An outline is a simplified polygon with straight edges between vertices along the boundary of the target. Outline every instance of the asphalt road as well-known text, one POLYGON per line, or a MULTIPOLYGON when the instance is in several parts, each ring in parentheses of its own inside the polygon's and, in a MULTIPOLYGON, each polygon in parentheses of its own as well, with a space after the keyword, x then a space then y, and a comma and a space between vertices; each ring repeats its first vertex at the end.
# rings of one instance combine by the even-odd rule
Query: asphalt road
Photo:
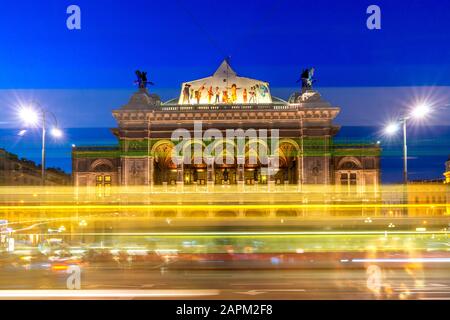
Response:
POLYGON ((265 270, 172 270, 170 265, 156 265, 143 268, 119 268, 103 265, 82 268, 81 279, 81 290, 66 290, 66 282, 68 276, 65 271, 31 270, 10 270, 0 272, 0 298, 76 298, 169 299, 173 298, 196 299, 381 299, 450 299, 450 286, 449 269, 444 266, 434 266, 433 268, 408 266, 404 268, 390 268, 380 265, 380 277, 376 277, 365 268, 283 270, 279 269, 265 270))

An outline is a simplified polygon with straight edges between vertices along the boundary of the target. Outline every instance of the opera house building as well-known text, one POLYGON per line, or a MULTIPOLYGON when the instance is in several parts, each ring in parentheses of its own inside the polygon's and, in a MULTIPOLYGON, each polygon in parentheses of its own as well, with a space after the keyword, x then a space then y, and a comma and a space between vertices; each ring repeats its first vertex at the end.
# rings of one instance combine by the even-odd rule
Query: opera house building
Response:
POLYGON ((380 147, 376 144, 336 144, 334 138, 340 128, 334 121, 341 109, 324 100, 305 76, 304 82, 299 92, 294 92, 287 101, 271 95, 269 82, 238 76, 225 59, 212 76, 182 83, 179 97, 163 102, 156 94, 148 92, 146 78, 139 81, 139 89, 131 97, 128 103, 112 111, 118 127, 111 129, 117 140, 117 146, 78 146, 73 148, 73 181, 76 186, 187 185, 261 185, 265 184, 298 185, 320 185, 377 186, 380 182, 380 147), (231 131, 244 133, 242 152, 234 152, 238 147, 237 141, 226 134, 231 131), (223 135, 224 139, 205 138, 205 133, 212 130, 223 135), (180 142, 184 146, 177 151, 183 161, 174 161, 174 150, 180 142), (174 139, 174 132, 181 132, 193 138, 174 139), (268 170, 275 156, 277 160, 276 170, 268 170), (201 155, 206 149, 210 151, 207 156, 201 155), (247 133, 257 133, 255 138, 247 133), (199 125, 202 131, 198 134, 199 125))

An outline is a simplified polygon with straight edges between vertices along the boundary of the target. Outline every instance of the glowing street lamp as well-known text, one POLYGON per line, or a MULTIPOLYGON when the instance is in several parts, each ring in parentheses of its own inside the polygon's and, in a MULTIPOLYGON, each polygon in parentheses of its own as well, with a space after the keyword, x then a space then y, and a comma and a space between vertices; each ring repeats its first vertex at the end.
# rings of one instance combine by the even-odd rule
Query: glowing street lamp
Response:
POLYGON ((411 117, 416 119, 420 119, 424 118, 431 113, 432 110, 431 109, 428 105, 422 104, 423 105, 419 105, 414 108, 411 113, 411 117))
POLYGON ((411 110, 410 114, 401 118, 397 122, 393 122, 387 125, 384 132, 388 135, 392 135, 399 131, 401 125, 402 126, 403 132, 403 174, 404 184, 407 184, 408 180, 407 161, 407 136, 406 131, 407 121, 411 119, 419 120, 424 118, 430 114, 432 110, 428 105, 424 104, 420 104, 415 107, 411 110))
POLYGON ((40 119, 38 112, 31 107, 21 107, 21 109, 19 111, 19 117, 23 120, 26 125, 31 126, 37 126, 40 119))
MULTIPOLYGON (((41 164, 41 184, 45 186, 45 162, 46 154, 45 150, 46 142, 47 116, 50 115, 53 119, 54 125, 50 132, 52 136, 56 138, 60 138, 63 136, 63 132, 59 129, 57 124, 57 120, 54 114, 49 111, 45 109, 37 102, 33 102, 31 105, 22 107, 19 110, 18 114, 20 118, 27 126, 40 127, 42 131, 42 144, 41 151, 42 155, 41 164)), ((26 130, 22 130, 18 135, 24 135, 26 132, 26 130)))
POLYGON ((395 123, 391 123, 387 125, 385 129, 385 133, 388 135, 392 135, 396 133, 399 129, 399 124, 394 122, 395 123))
POLYGON ((61 131, 59 128, 54 127, 53 129, 52 127, 51 133, 53 137, 57 138, 61 138, 63 135, 62 129, 61 131))

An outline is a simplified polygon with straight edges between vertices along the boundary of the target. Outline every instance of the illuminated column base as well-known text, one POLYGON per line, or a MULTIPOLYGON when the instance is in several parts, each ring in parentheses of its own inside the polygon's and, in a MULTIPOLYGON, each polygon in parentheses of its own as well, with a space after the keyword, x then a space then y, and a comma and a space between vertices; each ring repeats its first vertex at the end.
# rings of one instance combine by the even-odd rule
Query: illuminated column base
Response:
POLYGON ((148 185, 152 188, 154 184, 154 157, 148 157, 148 182, 147 180, 148 185))
POLYGON ((207 192, 212 192, 214 191, 214 187, 215 187, 214 181, 207 181, 207 192))
POLYGON ((267 183, 268 185, 268 189, 269 191, 274 190, 275 182, 275 175, 276 171, 274 169, 274 156, 269 156, 268 159, 268 168, 267 166, 268 179, 267 183))
POLYGON ((297 181, 298 191, 301 191, 302 189, 303 182, 302 167, 302 157, 297 157, 296 161, 296 165, 297 181))
POLYGON ((244 192, 245 190, 245 181, 237 181, 237 188, 238 192, 244 192))
POLYGON ((213 190, 215 181, 214 173, 214 159, 213 157, 209 157, 206 159, 207 169, 207 191, 209 192, 213 190))
POLYGON ((183 157, 182 159, 181 157, 177 159, 177 178, 176 182, 177 186, 181 186, 184 185, 184 168, 183 157))

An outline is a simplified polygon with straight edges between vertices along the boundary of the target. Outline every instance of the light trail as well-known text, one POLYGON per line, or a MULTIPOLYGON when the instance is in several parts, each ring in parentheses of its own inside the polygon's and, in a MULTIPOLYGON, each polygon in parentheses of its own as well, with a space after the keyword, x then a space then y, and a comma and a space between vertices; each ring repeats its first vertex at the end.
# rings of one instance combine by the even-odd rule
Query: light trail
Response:
MULTIPOLYGON (((90 232, 82 233, 59 233, 58 235, 62 236, 75 235, 79 236, 83 235, 90 236, 98 235, 111 236, 188 236, 262 236, 291 236, 314 235, 379 235, 383 236, 388 235, 436 235, 440 234, 444 235, 448 235, 448 231, 372 231, 297 231, 274 231, 260 232, 256 231, 240 232, 222 232, 218 231, 216 232, 118 232, 114 233, 102 232, 88 233, 90 232)), ((44 233, 43 235, 52 235, 50 234, 44 233)))
POLYGON ((37 226, 41 225, 48 224, 47 222, 40 222, 42 223, 37 223, 27 227, 20 229, 18 229, 10 231, 6 231, 0 232, 0 234, 19 233, 17 232, 27 231, 32 229, 36 227, 37 226))
POLYGON ((218 290, 155 290, 143 290, 136 289, 138 290, 0 290, 0 299, 25 299, 23 298, 34 299, 49 298, 53 299, 74 298, 88 299, 91 298, 115 298, 119 299, 124 298, 136 298, 181 297, 217 296, 221 292, 218 290))
POLYGON ((36 219, 21 221, 9 221, 6 223, 0 224, 0 226, 8 226, 20 224, 26 224, 31 223, 42 224, 51 223, 57 221, 64 221, 73 219, 73 217, 69 217, 52 218, 40 219, 36 219))
MULTIPOLYGON (((352 259, 351 262, 360 263, 366 263, 364 262, 371 263, 450 263, 450 258, 404 258, 400 259, 396 258, 391 259, 387 258, 375 258, 371 259, 352 259)), ((341 262, 347 262, 342 260, 341 260, 341 262)))
POLYGON ((274 209, 326 209, 335 208, 340 209, 363 208, 446 208, 450 208, 450 204, 389 204, 377 203, 369 204, 365 203, 357 204, 263 204, 232 204, 228 205, 218 204, 184 205, 166 204, 162 205, 154 204, 138 204, 134 205, 126 204, 111 204, 105 205, 101 204, 81 205, 13 205, 9 206, 5 205, 0 206, 0 210, 106 210, 118 209, 127 210, 179 210, 183 209, 192 210, 219 210, 232 209, 236 210, 243 209, 257 209, 261 210, 274 209))

